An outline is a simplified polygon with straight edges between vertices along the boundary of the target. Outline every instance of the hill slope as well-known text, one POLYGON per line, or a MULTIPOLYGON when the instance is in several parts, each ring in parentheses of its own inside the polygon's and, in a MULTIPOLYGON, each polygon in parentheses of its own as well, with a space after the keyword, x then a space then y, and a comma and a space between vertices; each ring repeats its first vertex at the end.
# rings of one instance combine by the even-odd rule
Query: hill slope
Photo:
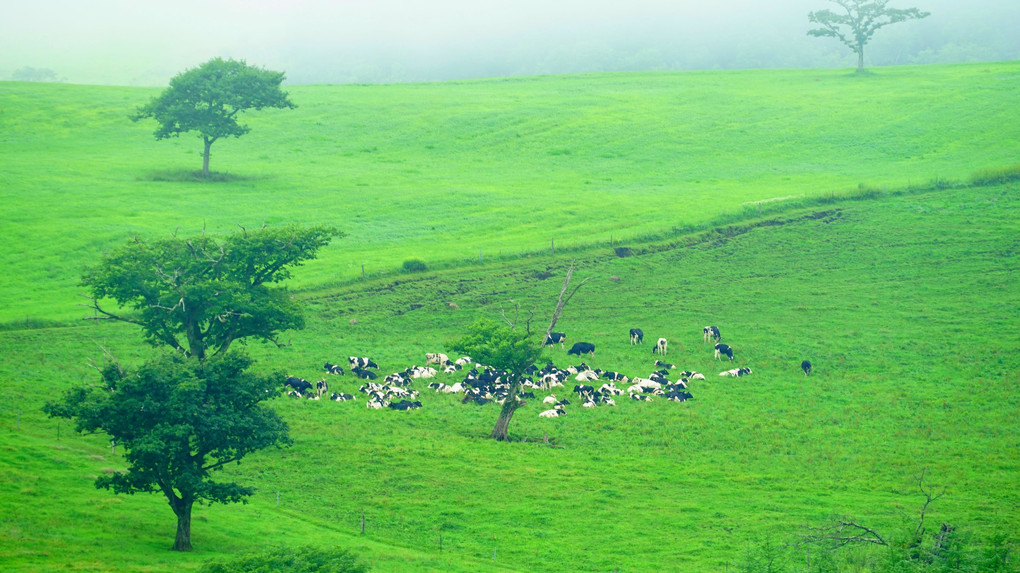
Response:
POLYGON ((221 183, 194 182, 188 175, 200 166, 200 142, 194 137, 158 142, 150 135, 155 125, 130 123, 129 116, 158 90, 0 82, 0 143, 5 158, 0 163, 0 240, 6 246, 0 256, 0 322, 78 319, 76 283, 84 263, 133 235, 162 236, 174 232, 228 232, 239 224, 334 223, 350 233, 300 274, 298 287, 345 280, 392 271, 408 258, 420 258, 433 267, 508 254, 594 244, 662 234, 793 197, 822 195, 859 186, 898 188, 939 178, 963 179, 976 169, 1015 164, 1020 141, 1014 113, 1020 106, 1020 62, 973 65, 884 68, 862 78, 839 70, 781 70, 564 76, 385 86, 301 86, 290 89, 298 109, 250 114, 251 134, 213 146, 212 169, 231 175, 221 183))
MULTIPOLYGON (((573 340, 589 340, 600 348, 589 364, 641 376, 651 371, 651 349, 626 342, 630 326, 670 339, 670 362, 708 375, 690 388, 696 399, 682 404, 626 402, 592 411, 574 406, 564 419, 539 419, 535 403, 520 411, 510 429, 516 437, 549 435, 558 450, 538 443, 495 443, 483 438, 495 420, 495 407, 467 407, 451 396, 423 394, 424 409, 411 413, 370 411, 359 403, 277 401, 296 438, 293 449, 261 453, 229 472, 260 488, 251 505, 207 508, 195 521, 196 555, 168 555, 173 523, 165 504, 155 497, 117 497, 92 489, 90 477, 120 464, 101 438, 70 436, 38 412, 46 397, 92 375, 82 359, 102 356, 98 343, 127 363, 144 356, 137 333, 126 327, 84 327, 0 332, 3 417, 0 421, 0 559, 10 571, 73 567, 82 570, 176 570, 194 568, 202 559, 271 543, 353 545, 380 571, 506 569, 525 571, 605 571, 720 570, 736 568, 762 539, 782 544, 833 515, 852 515, 891 536, 914 526, 921 498, 916 481, 921 469, 948 494, 929 508, 928 524, 951 523, 979 540, 1001 532, 1014 541, 1020 531, 1018 439, 1018 267, 1020 187, 945 190, 799 210, 689 238, 689 245, 642 244, 645 254, 619 259, 607 247, 560 258, 528 258, 470 269, 448 270, 304 294, 312 308, 308 329, 294 334, 286 350, 250 347, 266 368, 279 366, 306 378, 318 377, 322 361, 369 354, 388 372, 418 363, 480 315, 493 316, 513 299, 542 317, 552 308, 570 258, 578 258, 577 278, 593 277, 569 305, 560 325, 573 340), (723 379, 700 330, 706 324, 718 325, 750 377, 723 379), (815 362, 815 374, 806 379, 797 366, 804 357, 815 362), (366 539, 357 539, 362 511, 367 518, 366 539)), ((874 570, 880 556, 856 553, 848 567, 874 570)), ((334 388, 352 391, 358 384, 349 378, 330 378, 334 388)), ((549 355, 560 365, 576 362, 554 347, 549 355)))

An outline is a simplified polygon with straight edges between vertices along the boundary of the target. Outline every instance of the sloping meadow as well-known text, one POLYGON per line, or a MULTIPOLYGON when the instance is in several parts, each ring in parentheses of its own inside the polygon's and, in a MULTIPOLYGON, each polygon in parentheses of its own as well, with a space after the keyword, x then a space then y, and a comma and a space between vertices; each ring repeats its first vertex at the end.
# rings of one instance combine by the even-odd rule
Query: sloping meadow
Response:
MULTIPOLYGON (((666 242, 628 243, 632 256, 606 248, 409 275, 300 294, 308 304, 308 329, 289 334, 286 349, 248 346, 264 368, 331 383, 331 390, 355 393, 359 400, 345 403, 279 398, 274 405, 291 425, 294 447, 260 453, 223 472, 260 488, 249 504, 198 509, 191 556, 171 554, 173 515, 158 496, 116 497, 93 489, 91 477, 121 464, 101 436, 78 437, 38 412, 45 399, 96 374, 83 361, 109 352, 128 363, 146 354, 130 327, 97 326, 0 332, 4 388, 0 432, 0 558, 10 570, 192 570, 206 559, 277 544, 351 547, 377 570, 661 571, 737 569, 753 546, 788 544, 837 515, 849 515, 892 537, 914 528, 923 499, 917 478, 946 494, 927 508, 928 527, 949 523, 978 540, 1020 533, 1018 384, 1018 186, 1012 186, 943 190, 800 209, 666 242), (541 419, 539 399, 518 411, 510 428, 515 443, 487 441, 498 407, 461 404, 456 396, 434 394, 418 381, 423 409, 409 412, 367 410, 352 376, 328 377, 320 367, 353 356, 372 356, 384 374, 424 362, 424 352, 448 352, 447 343, 478 317, 531 316, 534 330, 544 330, 571 261, 576 282, 591 277, 566 307, 557 329, 598 347, 590 366, 644 377, 654 369, 650 343, 660 336, 669 339, 668 361, 707 377, 691 384, 688 402, 618 400, 618 406, 586 409, 573 402, 561 418, 541 419), (716 362, 700 330, 715 324, 736 355, 733 363, 716 362), (749 377, 720 377, 717 373, 738 365, 753 369, 749 377), (626 332, 635 326, 645 330, 645 345, 631 346, 626 332), (799 369, 803 358, 815 364, 810 378, 799 369)), ((875 554, 855 553, 847 567, 875 568, 875 554)), ((548 358, 563 367, 581 361, 552 346, 548 358)), ((463 373, 438 378, 450 384, 463 373)))

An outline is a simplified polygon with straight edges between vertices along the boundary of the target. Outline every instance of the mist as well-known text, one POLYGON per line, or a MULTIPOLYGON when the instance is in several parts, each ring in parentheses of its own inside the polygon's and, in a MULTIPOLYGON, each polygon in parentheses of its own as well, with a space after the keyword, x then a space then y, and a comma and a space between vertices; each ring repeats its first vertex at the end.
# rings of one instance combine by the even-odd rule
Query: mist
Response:
MULTIPOLYGON (((807 37, 809 11, 839 8, 829 0, 714 0, 701 2, 646 0, 611 2, 600 0, 433 0, 425 2, 402 0, 187 0, 139 2, 135 0, 38 0, 5 7, 0 26, 0 80, 11 79, 27 69, 47 71, 47 79, 86 84, 162 86, 174 75, 214 57, 228 57, 287 73, 287 84, 381 83, 434 81, 526 75, 628 71, 824 67, 855 67, 856 57, 835 39, 807 37)), ((892 0, 892 8, 916 7, 932 13, 928 18, 891 25, 878 31, 864 52, 867 66, 1007 60, 1020 59, 1020 3, 1015 0, 892 0)))

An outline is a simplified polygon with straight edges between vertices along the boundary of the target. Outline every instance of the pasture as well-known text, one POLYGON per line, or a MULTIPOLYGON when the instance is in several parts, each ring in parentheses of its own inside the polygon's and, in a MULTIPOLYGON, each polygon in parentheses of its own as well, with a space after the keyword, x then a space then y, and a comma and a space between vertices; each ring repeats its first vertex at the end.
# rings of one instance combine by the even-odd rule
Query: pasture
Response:
POLYGON ((1007 63, 885 68, 862 77, 839 70, 783 70, 559 76, 398 85, 289 86, 296 109, 249 114, 250 135, 214 144, 211 168, 227 180, 213 183, 192 180, 190 174, 200 168, 201 141, 195 136, 156 142, 153 123, 132 123, 129 117, 159 91, 150 89, 0 82, 2 241, 6 247, 0 255, 0 322, 63 323, 79 319, 76 283, 83 263, 130 237, 229 231, 268 223, 336 224, 350 236, 328 248, 292 285, 300 288, 352 280, 395 272, 406 259, 421 259, 431 268, 538 253, 617 242, 678 235, 692 228, 732 220, 757 209, 783 208, 783 203, 871 186, 889 189, 966 179, 976 170, 1016 164, 1015 110, 1020 108, 1020 63, 1007 63))
MULTIPOLYGON (((670 362, 705 373, 708 379, 691 385, 695 399, 682 404, 660 401, 586 410, 574 406, 564 418, 538 419, 538 403, 518 411, 510 430, 517 438, 548 436, 559 449, 531 441, 505 444, 485 440, 498 410, 461 404, 455 396, 421 393, 425 408, 414 412, 367 411, 362 404, 279 399, 276 404, 293 428, 294 447, 261 453, 228 471, 260 488, 250 505, 198 508, 191 555, 168 554, 173 521, 157 496, 118 497, 94 490, 90 477, 119 465, 103 438, 73 435, 37 410, 48 395, 92 376, 83 360, 103 357, 98 344, 127 362, 145 356, 130 328, 109 325, 0 332, 5 390, 3 398, 3 561, 15 570, 67 566, 82 570, 165 570, 194 567, 204 559, 271 544, 342 546, 358 551, 379 571, 425 570, 628 571, 736 569, 762 540, 785 542, 834 515, 852 515, 892 534, 913 526, 921 500, 915 481, 921 470, 948 493, 929 508, 928 523, 950 522, 979 539, 1018 532, 1017 385, 1017 190, 1016 186, 938 191, 793 211, 741 234, 621 259, 606 247, 578 255, 578 278, 591 276, 559 322, 570 337, 596 342, 600 350, 589 364, 639 375, 652 371, 650 345, 630 346, 626 331, 633 326, 670 338, 670 362), (700 326, 718 324, 741 364, 755 369, 751 377, 721 378, 700 326), (812 358, 816 371, 806 379, 798 366, 803 357, 812 358)), ((420 363, 479 314, 498 314, 499 304, 515 300, 541 314, 553 306, 568 260, 524 261, 426 274, 306 293, 310 324, 284 350, 251 346, 264 366, 319 380, 322 361, 350 355, 372 355, 385 372, 420 363)), ((356 393, 358 381, 329 376, 333 388, 356 393)), ((852 566, 871 571, 878 556, 859 555, 852 566)), ((557 347, 548 353, 559 364, 575 364, 557 347)))

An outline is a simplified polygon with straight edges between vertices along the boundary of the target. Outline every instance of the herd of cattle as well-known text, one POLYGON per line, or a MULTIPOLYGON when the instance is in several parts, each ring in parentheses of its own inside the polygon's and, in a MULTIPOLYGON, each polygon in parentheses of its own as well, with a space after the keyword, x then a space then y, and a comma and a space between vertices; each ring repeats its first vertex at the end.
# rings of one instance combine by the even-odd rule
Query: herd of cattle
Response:
MULTIPOLYGON (((452 385, 436 382, 428 384, 428 388, 438 393, 460 394, 464 403, 485 404, 491 402, 504 403, 514 392, 511 377, 508 373, 475 362, 466 356, 451 361, 447 355, 440 353, 426 353, 425 366, 413 366, 386 376, 378 383, 378 365, 368 357, 348 357, 348 366, 350 373, 365 381, 358 391, 366 395, 366 406, 371 409, 413 410, 422 407, 418 391, 411 387, 414 380, 434 378, 440 371, 451 374, 468 368, 462 380, 452 385)), ((646 401, 657 395, 671 401, 683 402, 693 397, 687 390, 692 380, 705 380, 704 375, 691 371, 678 372, 672 382, 674 365, 655 359, 655 370, 645 377, 631 377, 617 372, 594 369, 584 363, 561 369, 550 363, 541 368, 530 366, 520 381, 514 400, 536 399, 534 391, 547 391, 566 386, 572 379, 575 383, 570 396, 584 407, 616 406, 615 398, 627 395, 631 400, 646 401), (616 387, 617 382, 628 386, 624 388, 616 387)), ((342 401, 354 400, 354 395, 329 391, 329 385, 324 378, 313 384, 299 377, 288 377, 284 383, 290 397, 342 401)), ((724 356, 734 361, 733 347, 721 343, 719 327, 707 325, 704 329, 704 342, 714 342, 714 359, 719 360, 724 356)), ((564 416, 570 400, 550 394, 541 401, 553 407, 540 413, 541 418, 564 416)), ((577 341, 567 355, 595 354, 595 344, 577 341)), ((720 372, 719 376, 739 377, 751 374, 751 368, 741 367, 720 372)), ((566 333, 550 333, 545 345, 559 344, 565 348, 566 333)), ((322 367, 330 375, 346 375, 344 366, 327 362, 322 367)), ((651 353, 664 356, 668 351, 668 340, 659 337, 651 353)), ((631 345, 643 344, 644 332, 636 328, 630 330, 631 345)), ((811 373, 811 363, 806 360, 800 365, 806 375, 811 373)))

